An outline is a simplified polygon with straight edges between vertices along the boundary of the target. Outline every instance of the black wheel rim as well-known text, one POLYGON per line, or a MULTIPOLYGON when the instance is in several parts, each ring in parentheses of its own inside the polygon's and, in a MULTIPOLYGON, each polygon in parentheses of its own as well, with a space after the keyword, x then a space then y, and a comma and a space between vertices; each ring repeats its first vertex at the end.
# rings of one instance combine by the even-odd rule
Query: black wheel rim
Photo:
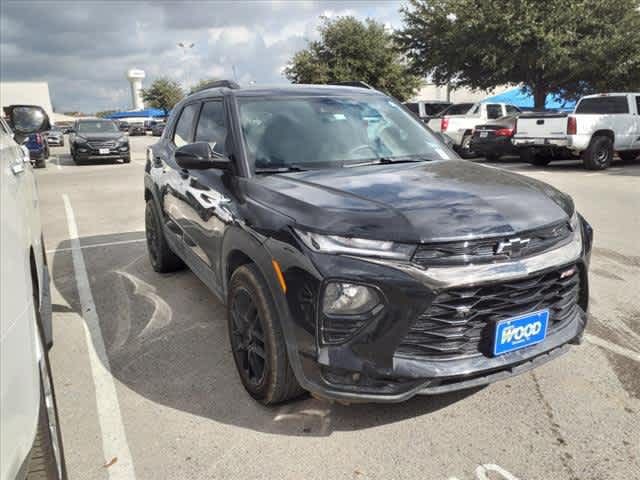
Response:
POLYGON ((256 305, 250 293, 241 287, 234 295, 231 306, 231 338, 232 348, 238 368, 245 381, 256 388, 263 382, 266 370, 266 350, 263 325, 256 305))
POLYGON ((596 160, 600 165, 607 163, 607 162, 609 158, 609 153, 607 149, 603 148, 599 149, 596 153, 596 160))
POLYGON ((148 249, 152 262, 155 264, 157 260, 158 246, 157 244, 158 240, 158 233, 156 227, 154 216, 150 206, 148 206, 147 211, 145 217, 145 225, 147 244, 148 249))

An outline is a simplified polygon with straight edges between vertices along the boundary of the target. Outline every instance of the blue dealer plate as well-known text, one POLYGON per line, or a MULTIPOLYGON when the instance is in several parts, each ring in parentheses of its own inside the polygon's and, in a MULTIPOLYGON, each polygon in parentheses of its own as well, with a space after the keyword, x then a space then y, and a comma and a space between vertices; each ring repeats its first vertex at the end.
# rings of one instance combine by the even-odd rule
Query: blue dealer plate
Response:
POLYGON ((542 310, 540 311, 501 321, 496 324, 493 353, 495 355, 499 355, 529 346, 543 341, 546 335, 549 315, 549 310, 542 310))

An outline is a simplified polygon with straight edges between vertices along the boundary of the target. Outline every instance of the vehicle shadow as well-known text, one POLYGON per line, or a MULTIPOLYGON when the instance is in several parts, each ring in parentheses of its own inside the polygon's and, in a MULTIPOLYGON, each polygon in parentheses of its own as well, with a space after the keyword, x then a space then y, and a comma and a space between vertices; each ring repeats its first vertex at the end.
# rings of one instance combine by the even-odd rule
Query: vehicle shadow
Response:
POLYGON ((75 163, 70 154, 68 150, 58 151, 52 152, 52 155, 56 156, 57 160, 54 162, 62 166, 68 166, 81 167, 95 165, 100 165, 117 164, 122 163, 122 159, 95 159, 79 164, 75 163))
MULTIPOLYGON (((124 385, 153 402, 219 422, 257 431, 281 435, 328 436, 334 432, 366 429, 432 413, 467 398, 481 389, 476 389, 430 397, 416 397, 401 404, 355 404, 346 406, 306 396, 281 406, 267 408, 254 401, 245 391, 236 372, 228 341, 225 308, 203 284, 188 270, 162 275, 154 272, 149 265, 142 231, 130 233, 84 237, 80 241, 112 374, 124 385)), ((65 241, 58 245, 51 262, 53 282, 68 305, 54 305, 54 312, 74 311, 82 315, 73 273, 70 243, 65 241)))

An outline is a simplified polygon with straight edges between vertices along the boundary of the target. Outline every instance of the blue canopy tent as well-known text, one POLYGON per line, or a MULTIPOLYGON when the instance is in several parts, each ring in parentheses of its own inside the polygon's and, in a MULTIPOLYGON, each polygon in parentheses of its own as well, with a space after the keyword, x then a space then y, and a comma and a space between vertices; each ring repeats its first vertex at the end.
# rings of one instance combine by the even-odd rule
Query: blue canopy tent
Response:
POLYGON ((115 112, 105 117, 111 119, 132 118, 163 118, 167 116, 169 112, 165 113, 163 109, 150 108, 142 110, 126 111, 115 112))
MULTIPOLYGON (((482 102, 504 103, 511 104, 523 109, 534 109, 534 101, 532 93, 520 87, 516 87, 499 94, 485 98, 482 102)), ((545 109, 550 110, 572 111, 574 109, 576 102, 574 101, 566 101, 553 94, 549 94, 546 99, 545 104, 545 109)))

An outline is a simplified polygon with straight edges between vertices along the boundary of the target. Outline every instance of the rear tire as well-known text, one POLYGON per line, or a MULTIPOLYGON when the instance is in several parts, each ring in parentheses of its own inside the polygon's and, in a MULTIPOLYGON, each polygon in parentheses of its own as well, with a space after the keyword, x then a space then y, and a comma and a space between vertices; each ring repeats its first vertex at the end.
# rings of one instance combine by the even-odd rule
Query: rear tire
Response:
POLYGON ((166 273, 175 271, 184 268, 184 263, 170 248, 166 241, 160 217, 155 206, 153 199, 147 201, 145 209, 145 230, 147 246, 150 262, 154 270, 159 273, 166 273))
POLYGON ((582 157, 585 168, 591 170, 604 170, 610 166, 613 155, 613 144, 610 138, 605 136, 597 136, 591 140, 589 147, 583 153, 582 157))
POLYGON ((472 138, 472 134, 465 134, 462 139, 461 144, 459 148, 459 154, 461 158, 466 159, 470 159, 476 157, 476 154, 470 149, 470 145, 472 138))
POLYGON ((496 154, 487 154, 486 153, 485 158, 488 162, 497 162, 500 158, 500 156, 496 154))
POLYGON ((250 264, 239 267, 233 274, 229 284, 227 303, 227 316, 229 336, 232 352, 238 373, 247 392, 255 399, 265 405, 281 403, 299 396, 304 392, 297 381, 288 358, 285 339, 272 298, 265 281, 255 265, 250 264))

